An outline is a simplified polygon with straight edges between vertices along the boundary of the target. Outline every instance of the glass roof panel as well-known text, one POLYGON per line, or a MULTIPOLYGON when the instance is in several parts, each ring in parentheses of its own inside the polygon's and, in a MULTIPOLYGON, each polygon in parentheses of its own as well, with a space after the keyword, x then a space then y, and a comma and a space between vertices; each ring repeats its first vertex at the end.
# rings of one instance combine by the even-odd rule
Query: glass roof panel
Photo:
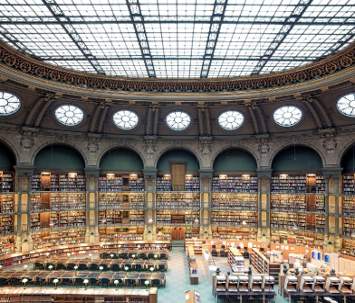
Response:
POLYGON ((177 0, 84 0, 0 0, 0 39, 19 49, 50 63, 77 70, 116 76, 140 77, 187 78, 212 77, 233 77, 282 71, 318 60, 345 47, 355 40, 355 3, 351 0, 177 0))

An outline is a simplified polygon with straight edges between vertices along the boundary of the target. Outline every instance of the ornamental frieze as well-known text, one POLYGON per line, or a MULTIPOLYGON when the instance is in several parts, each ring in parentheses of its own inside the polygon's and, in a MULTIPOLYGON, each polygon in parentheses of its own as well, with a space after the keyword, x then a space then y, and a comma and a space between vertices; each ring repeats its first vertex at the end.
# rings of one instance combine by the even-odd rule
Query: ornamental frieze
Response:
POLYGON ((311 80, 319 79, 331 75, 354 65, 355 59, 355 42, 345 49, 318 62, 294 69, 289 71, 265 75, 225 79, 173 80, 123 78, 94 75, 70 70, 50 65, 22 54, 4 43, 0 43, 0 63, 29 75, 43 79, 86 88, 119 91, 158 92, 223 92, 253 90, 275 88, 300 83, 311 80))

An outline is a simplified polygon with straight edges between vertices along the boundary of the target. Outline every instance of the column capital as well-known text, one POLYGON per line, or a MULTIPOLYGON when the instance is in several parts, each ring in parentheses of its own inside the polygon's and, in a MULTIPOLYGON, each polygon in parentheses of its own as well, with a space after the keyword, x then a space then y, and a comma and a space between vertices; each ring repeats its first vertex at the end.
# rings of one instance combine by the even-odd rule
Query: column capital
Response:
POLYGON ((266 177, 271 178, 272 176, 272 169, 268 168, 260 168, 258 169, 257 170, 257 176, 260 177, 266 177))
POLYGON ((28 176, 32 175, 34 170, 34 166, 29 164, 22 164, 20 163, 14 167, 16 175, 21 176, 28 176))
POLYGON ((89 166, 85 167, 85 175, 94 176, 99 176, 100 174, 100 169, 95 166, 89 166))
POLYGON ((212 168, 203 168, 199 170, 199 173, 200 177, 211 177, 213 176, 213 172, 214 172, 212 168))
POLYGON ((157 169, 154 167, 147 167, 143 169, 143 173, 145 178, 153 178, 153 177, 155 178, 157 174, 157 169))
POLYGON ((322 173, 324 177, 341 177, 342 172, 342 168, 340 167, 325 167, 322 169, 322 173))

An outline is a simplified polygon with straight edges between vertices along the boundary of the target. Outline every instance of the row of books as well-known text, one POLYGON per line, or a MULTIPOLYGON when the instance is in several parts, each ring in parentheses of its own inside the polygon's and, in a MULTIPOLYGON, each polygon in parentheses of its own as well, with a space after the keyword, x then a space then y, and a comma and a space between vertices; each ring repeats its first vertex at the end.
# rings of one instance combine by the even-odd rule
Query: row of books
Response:
POLYGON ((51 228, 51 229, 60 228, 65 228, 80 227, 85 226, 86 222, 86 215, 85 211, 65 211, 61 212, 33 213, 30 216, 30 224, 32 230, 42 229, 46 229, 51 228))
POLYGON ((181 188, 173 188, 173 185, 171 179, 167 179, 163 177, 157 177, 156 182, 156 190, 159 192, 181 191, 193 192, 197 192, 200 191, 200 181, 198 177, 193 177, 189 179, 186 179, 185 182, 184 186, 181 188))
POLYGON ((144 182, 144 178, 138 177, 139 178, 119 177, 118 176, 111 178, 106 177, 108 176, 100 176, 98 182, 98 187, 100 192, 123 192, 125 191, 140 192, 144 191, 145 186, 144 182))
POLYGON ((4 171, 0 177, 0 192, 13 192, 14 190, 14 181, 13 174, 11 173, 6 173, 4 171))
POLYGON ((278 193, 325 193, 325 180, 323 176, 318 175, 313 177, 301 176, 291 176, 287 175, 285 176, 281 175, 272 177, 271 188, 271 192, 278 193))
POLYGON ((255 211, 257 208, 258 197, 256 193, 241 193, 232 192, 228 193, 212 193, 211 202, 212 200, 212 208, 215 210, 219 209, 222 210, 251 210, 255 211))
POLYGON ((218 177, 213 177, 212 182, 212 191, 215 192, 241 192, 241 193, 245 192, 256 193, 258 190, 258 181, 257 177, 247 175, 249 176, 229 176, 224 178, 218 177))
POLYGON ((59 193, 55 192, 47 193, 41 192, 39 193, 32 193, 30 196, 30 208, 32 212, 48 211, 49 210, 53 211, 72 210, 78 210, 86 208, 86 193, 70 192, 61 192, 59 193))
POLYGON ((290 212, 288 211, 299 212, 315 211, 318 212, 325 212, 325 196, 321 194, 277 194, 271 193, 271 206, 272 210, 290 212))
POLYGON ((144 225, 145 220, 144 211, 126 211, 112 210, 108 210, 106 211, 99 211, 99 225, 111 225, 115 224, 130 225, 144 225))
POLYGON ((86 191, 86 180, 85 175, 76 173, 72 178, 69 174, 54 174, 42 175, 40 174, 32 175, 31 180, 31 188, 33 192, 40 191, 50 191, 54 192, 58 191, 67 192, 77 192, 86 191))

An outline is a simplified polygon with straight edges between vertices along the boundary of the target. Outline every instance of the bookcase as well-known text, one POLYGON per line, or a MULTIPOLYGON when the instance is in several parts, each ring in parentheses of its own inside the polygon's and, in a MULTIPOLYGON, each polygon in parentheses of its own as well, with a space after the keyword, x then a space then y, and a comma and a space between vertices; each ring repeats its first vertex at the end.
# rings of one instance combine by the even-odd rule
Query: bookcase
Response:
MULTIPOLYGON (((195 176, 193 176, 185 179, 184 188, 179 189, 179 191, 195 192, 199 192, 200 190, 200 181, 199 177, 195 176)), ((156 182, 156 191, 159 192, 168 192, 173 191, 173 187, 171 178, 169 178, 162 176, 158 176, 156 182)))
POLYGON ((98 182, 98 187, 100 192, 125 192, 129 191, 136 192, 144 192, 144 178, 133 173, 134 176, 126 174, 121 175, 117 174, 110 173, 105 175, 100 176, 98 182))
POLYGON ((0 193, 0 235, 4 235, 9 234, 14 232, 14 194, 9 192, 5 192, 7 193, 0 193))
POLYGON ((281 174, 272 177, 271 188, 271 229, 273 234, 277 234, 281 231, 286 231, 294 234, 311 235, 317 233, 322 235, 325 231, 326 224, 325 201, 325 181, 323 177, 315 174, 295 175, 289 175, 281 174))
POLYGON ((127 226, 123 227, 114 227, 110 226, 110 227, 106 226, 106 227, 101 226, 99 229, 100 242, 110 242, 112 243, 120 241, 139 241, 143 240, 144 226, 140 227, 131 227, 127 226))
POLYGON ((85 175, 78 173, 64 173, 46 172, 32 175, 31 182, 31 191, 29 200, 30 204, 30 227, 32 231, 32 238, 34 247, 47 247, 52 245, 69 244, 75 244, 85 241, 85 231, 83 234, 79 231, 85 230, 86 218, 86 184, 85 175), (68 239, 61 239, 64 237, 68 237, 68 239))
POLYGON ((248 175, 229 176, 221 175, 212 178, 211 211, 211 222, 213 235, 220 237, 222 232, 227 232, 226 237, 237 234, 242 235, 246 233, 256 233, 257 223, 257 216, 258 186, 257 177, 248 175), (224 229, 220 227, 228 227, 224 229))
POLYGON ((59 230, 51 229, 46 229, 37 231, 32 233, 33 249, 50 248, 48 247, 63 245, 74 245, 79 244, 85 242, 85 236, 86 228, 75 228, 73 229, 57 229, 59 230))
POLYGON ((185 237, 190 238, 199 233, 199 228, 200 206, 200 193, 195 191, 172 191, 170 192, 157 192, 156 197, 156 220, 157 228, 163 233, 170 233, 170 228, 178 226, 185 226, 185 237))
POLYGON ((2 235, 0 238, 0 255, 4 255, 9 254, 14 252, 15 248, 15 237, 12 235, 2 235))
POLYGON ((350 240, 346 239, 344 239, 343 242, 343 248, 342 252, 347 255, 349 255, 355 257, 355 239, 350 240))
POLYGON ((0 175, 0 255, 8 254, 14 252, 15 246, 15 237, 13 236, 14 230, 14 216, 15 206, 14 183, 14 178, 12 172, 2 172, 0 175))
POLYGON ((347 237, 351 237, 355 239, 355 183, 354 174, 349 175, 343 175, 343 202, 343 236, 347 237))
POLYGON ((99 206, 98 222, 100 230, 100 239, 107 241, 111 241, 119 239, 123 240, 128 239, 136 238, 140 239, 142 236, 133 237, 134 232, 135 233, 141 234, 140 229, 144 228, 145 218, 144 211, 145 203, 144 182, 144 178, 137 174, 119 174, 109 173, 99 177, 98 186, 98 208, 99 206), (121 238, 113 232, 119 230, 122 234, 121 238), (103 232, 108 232, 108 234, 104 236, 103 232), (121 227, 121 229, 114 229, 115 227, 121 227))

